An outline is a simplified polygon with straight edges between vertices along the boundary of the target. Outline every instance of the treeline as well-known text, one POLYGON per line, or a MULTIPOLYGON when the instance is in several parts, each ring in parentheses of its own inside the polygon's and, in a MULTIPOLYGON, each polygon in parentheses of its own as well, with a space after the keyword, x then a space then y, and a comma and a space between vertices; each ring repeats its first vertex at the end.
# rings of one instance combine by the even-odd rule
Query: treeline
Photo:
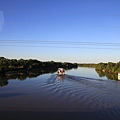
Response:
POLYGON ((119 73, 120 71, 120 61, 116 63, 109 62, 107 63, 101 63, 97 64, 96 69, 99 70, 103 71, 104 72, 115 73, 119 73))
POLYGON ((79 67, 92 67, 96 69, 97 70, 105 72, 114 73, 119 73, 120 71, 120 61, 116 63, 111 62, 105 63, 101 63, 103 62, 96 64, 92 63, 88 64, 90 63, 87 64, 85 63, 81 64, 78 64, 79 67))
POLYGON ((52 61, 44 62, 34 59, 24 60, 26 59, 18 59, 20 60, 14 59, 10 59, 2 57, 0 57, 0 73, 5 73, 9 71, 13 71, 24 70, 41 69, 39 70, 46 69, 57 69, 58 67, 62 67, 66 69, 69 69, 78 67, 77 63, 73 63, 63 62, 64 63, 60 62, 56 62, 52 61))
POLYGON ((97 64, 91 63, 81 63, 83 64, 78 64, 79 67, 91 67, 96 68, 97 64))

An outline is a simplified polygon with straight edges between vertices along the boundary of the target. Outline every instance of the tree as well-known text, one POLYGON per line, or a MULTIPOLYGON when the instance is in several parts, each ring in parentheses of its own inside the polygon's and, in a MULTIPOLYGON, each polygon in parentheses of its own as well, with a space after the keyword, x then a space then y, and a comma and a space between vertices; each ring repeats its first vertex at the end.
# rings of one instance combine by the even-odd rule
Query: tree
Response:
POLYGON ((99 63, 96 67, 96 69, 101 70, 105 70, 107 65, 106 63, 99 63))
POLYGON ((115 65, 115 63, 109 62, 108 63, 106 67, 107 72, 108 71, 112 71, 112 67, 113 69, 115 65))

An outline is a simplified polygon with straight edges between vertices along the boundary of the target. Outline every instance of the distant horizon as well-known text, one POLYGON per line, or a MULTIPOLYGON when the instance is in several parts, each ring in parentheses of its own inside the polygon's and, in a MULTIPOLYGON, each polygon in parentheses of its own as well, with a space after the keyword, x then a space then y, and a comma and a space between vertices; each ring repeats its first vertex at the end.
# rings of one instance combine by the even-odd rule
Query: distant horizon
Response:
POLYGON ((102 61, 97 63, 92 63, 88 62, 88 63, 83 62, 79 63, 81 62, 76 62, 66 61, 62 61, 48 60, 42 60, 35 58, 21 58, 23 57, 19 58, 9 58, 4 56, 0 56, 1 57, 3 57, 7 59, 12 59, 21 60, 19 59, 27 60, 32 59, 33 60, 37 60, 43 62, 49 62, 47 61, 51 62, 50 61, 56 62, 60 62, 65 63, 63 62, 71 63, 84 64, 93 64, 106 63, 110 62, 115 63, 120 62, 120 61, 114 62, 113 61, 103 62, 102 61))

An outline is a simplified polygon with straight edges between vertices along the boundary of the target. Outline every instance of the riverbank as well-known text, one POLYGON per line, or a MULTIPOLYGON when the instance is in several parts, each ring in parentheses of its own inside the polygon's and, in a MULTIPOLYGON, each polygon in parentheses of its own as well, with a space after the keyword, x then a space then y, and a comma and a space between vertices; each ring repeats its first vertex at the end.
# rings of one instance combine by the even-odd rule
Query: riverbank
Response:
POLYGON ((99 63, 96 67, 96 69, 101 71, 104 72, 111 73, 112 74, 116 74, 120 73, 120 62, 115 63, 109 62, 107 63, 99 63))
POLYGON ((43 62, 35 59, 31 59, 27 60, 22 59, 16 60, 18 59, 10 59, 2 57, 0 57, 0 73, 14 72, 17 71, 24 71, 37 69, 42 70, 52 69, 56 69, 57 71, 57 68, 62 67, 65 69, 77 68, 78 66, 78 64, 77 63, 61 62, 57 62, 51 61, 43 62))
POLYGON ((97 64, 91 63, 92 64, 87 63, 89 64, 84 63, 82 64, 78 64, 79 67, 88 67, 95 68, 97 70, 104 72, 113 74, 117 74, 120 73, 120 62, 114 63, 110 62, 106 63, 101 63, 103 62, 97 64))

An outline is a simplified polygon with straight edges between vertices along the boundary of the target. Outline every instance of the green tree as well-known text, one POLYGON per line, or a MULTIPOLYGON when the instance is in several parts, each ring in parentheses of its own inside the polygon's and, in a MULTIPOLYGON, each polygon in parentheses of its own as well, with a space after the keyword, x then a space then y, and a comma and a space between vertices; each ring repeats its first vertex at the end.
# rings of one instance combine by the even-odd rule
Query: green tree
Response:
POLYGON ((115 63, 109 62, 108 63, 106 67, 107 72, 108 71, 112 71, 113 67, 114 69, 115 63))

